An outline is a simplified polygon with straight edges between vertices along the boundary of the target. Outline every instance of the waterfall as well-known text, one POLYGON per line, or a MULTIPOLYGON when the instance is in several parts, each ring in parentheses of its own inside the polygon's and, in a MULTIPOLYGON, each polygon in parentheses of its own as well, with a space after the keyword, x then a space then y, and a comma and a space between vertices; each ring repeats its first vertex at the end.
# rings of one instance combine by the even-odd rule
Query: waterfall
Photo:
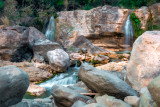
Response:
POLYGON ((55 20, 53 16, 50 18, 50 19, 47 29, 45 33, 45 35, 49 40, 54 41, 54 36, 56 28, 55 20))
POLYGON ((134 34, 133 27, 132 23, 130 19, 130 14, 129 14, 127 19, 125 23, 124 29, 125 37, 125 42, 126 44, 131 46, 133 44, 133 40, 134 34))

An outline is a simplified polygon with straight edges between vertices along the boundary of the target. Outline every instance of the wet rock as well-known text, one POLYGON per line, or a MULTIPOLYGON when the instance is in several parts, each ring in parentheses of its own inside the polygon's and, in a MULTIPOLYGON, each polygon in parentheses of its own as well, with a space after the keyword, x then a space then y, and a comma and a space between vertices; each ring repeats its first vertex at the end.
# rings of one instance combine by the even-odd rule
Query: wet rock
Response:
POLYGON ((104 96, 100 96, 96 97, 96 99, 97 103, 102 104, 108 107, 132 107, 132 106, 126 103, 121 100, 117 99, 114 97, 106 95, 102 95, 104 96))
POLYGON ((66 71, 67 69, 70 65, 70 60, 69 56, 64 50, 60 49, 56 49, 52 51, 48 51, 47 54, 48 59, 50 64, 55 71, 66 71))
POLYGON ((46 89, 37 85, 33 84, 30 84, 27 91, 28 92, 32 95, 36 96, 40 96, 44 94, 46 91, 46 89))
POLYGON ((108 72, 102 71, 95 68, 94 67, 87 64, 82 64, 79 72, 79 76, 82 81, 87 85, 87 87, 94 91, 102 94, 106 94, 107 93, 109 95, 114 96, 118 98, 122 98, 121 99, 127 96, 137 96, 137 92, 132 89, 128 84, 116 76, 115 76, 112 74, 108 72))
POLYGON ((160 31, 147 31, 141 35, 134 43, 133 48, 131 53, 131 57, 127 67, 127 81, 134 89, 139 90, 144 87, 148 85, 149 82, 160 74, 160 39, 160 31))
POLYGON ((54 100, 57 106, 60 107, 71 107, 75 102, 79 100, 84 102, 85 103, 89 100, 91 100, 91 98, 80 94, 73 90, 65 87, 61 86, 54 85, 52 88, 51 93, 54 98, 54 100))
POLYGON ((140 98, 136 96, 129 96, 125 97, 124 101, 129 104, 133 107, 139 107, 140 98))
POLYGON ((150 82, 148 86, 148 89, 153 99, 159 107, 160 105, 160 97, 158 93, 160 93, 160 76, 157 77, 150 82))
POLYGON ((29 85, 29 78, 27 74, 28 73, 26 73, 17 67, 12 65, 9 66, 1 67, 0 68, 0 84, 1 82, 0 89, 0 107, 6 107, 16 104, 21 101, 25 93, 26 92, 29 85))

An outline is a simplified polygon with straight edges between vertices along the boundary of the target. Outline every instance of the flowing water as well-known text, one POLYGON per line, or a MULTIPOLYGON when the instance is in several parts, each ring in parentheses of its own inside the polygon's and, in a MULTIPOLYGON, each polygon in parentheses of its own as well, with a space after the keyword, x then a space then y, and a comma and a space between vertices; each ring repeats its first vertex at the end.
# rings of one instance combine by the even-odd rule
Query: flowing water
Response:
POLYGON ((50 19, 47 29, 45 33, 45 35, 49 40, 54 41, 54 36, 56 28, 55 20, 53 16, 50 18, 50 19))
POLYGON ((67 72, 63 73, 60 74, 55 76, 51 79, 45 82, 39 84, 39 86, 43 87, 50 90, 51 89, 53 85, 61 85, 65 86, 72 85, 78 82, 78 75, 79 67, 76 66, 72 68, 69 68, 67 72))
POLYGON ((58 74, 56 75, 52 78, 51 79, 39 84, 38 85, 47 89, 47 91, 44 95, 37 97, 38 96, 33 96, 28 93, 26 93, 24 97, 25 99, 29 99, 44 98, 49 97, 51 93, 51 91, 50 91, 53 85, 60 85, 67 86, 76 84, 78 81, 78 75, 79 67, 77 66, 77 62, 75 67, 72 67, 67 70, 67 72, 58 74))
POLYGON ((125 23, 124 29, 125 37, 125 44, 130 45, 128 46, 132 46, 133 42, 134 34, 133 26, 131 21, 130 18, 130 14, 129 14, 127 19, 125 23))

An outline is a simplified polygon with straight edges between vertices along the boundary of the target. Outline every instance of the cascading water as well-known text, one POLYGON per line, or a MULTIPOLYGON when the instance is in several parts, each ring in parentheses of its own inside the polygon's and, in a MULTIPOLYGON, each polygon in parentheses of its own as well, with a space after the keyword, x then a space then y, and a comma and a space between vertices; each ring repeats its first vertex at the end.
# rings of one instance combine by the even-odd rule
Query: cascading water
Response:
POLYGON ((129 14, 127 19, 125 23, 124 29, 125 37, 125 43, 130 46, 133 44, 134 32, 132 23, 130 19, 130 14, 129 14))
POLYGON ((54 41, 54 36, 56 28, 55 20, 53 16, 50 18, 50 19, 47 29, 45 35, 49 40, 54 41))
POLYGON ((53 85, 64 85, 62 86, 72 85, 78 82, 78 76, 79 66, 78 68, 76 63, 76 66, 72 68, 69 68, 67 72, 66 73, 62 73, 53 77, 53 78, 45 82, 39 84, 39 86, 43 87, 50 90, 53 85))

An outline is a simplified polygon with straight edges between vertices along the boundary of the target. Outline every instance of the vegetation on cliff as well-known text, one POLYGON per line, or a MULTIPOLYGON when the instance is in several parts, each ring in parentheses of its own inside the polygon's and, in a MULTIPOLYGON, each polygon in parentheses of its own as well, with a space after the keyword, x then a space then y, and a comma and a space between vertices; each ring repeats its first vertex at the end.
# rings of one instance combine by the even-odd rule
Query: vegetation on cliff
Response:
POLYGON ((132 22, 134 28, 135 38, 136 38, 142 34, 144 33, 144 31, 141 27, 141 25, 142 25, 140 20, 139 19, 135 14, 136 13, 131 13, 131 17, 130 18, 132 22))

